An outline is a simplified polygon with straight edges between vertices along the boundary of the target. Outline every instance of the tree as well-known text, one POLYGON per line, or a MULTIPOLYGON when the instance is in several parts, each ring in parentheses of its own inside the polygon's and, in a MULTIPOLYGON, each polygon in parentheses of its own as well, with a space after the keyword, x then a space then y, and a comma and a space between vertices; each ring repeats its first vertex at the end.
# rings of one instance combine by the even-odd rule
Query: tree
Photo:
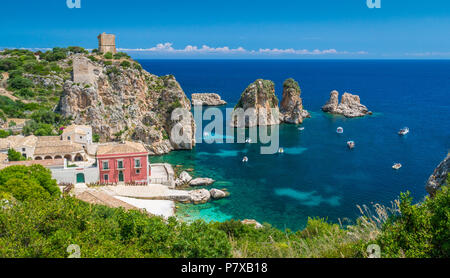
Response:
POLYGON ((13 149, 9 149, 8 152, 8 160, 11 161, 22 161, 26 160, 25 157, 23 157, 21 153, 16 151, 13 149))

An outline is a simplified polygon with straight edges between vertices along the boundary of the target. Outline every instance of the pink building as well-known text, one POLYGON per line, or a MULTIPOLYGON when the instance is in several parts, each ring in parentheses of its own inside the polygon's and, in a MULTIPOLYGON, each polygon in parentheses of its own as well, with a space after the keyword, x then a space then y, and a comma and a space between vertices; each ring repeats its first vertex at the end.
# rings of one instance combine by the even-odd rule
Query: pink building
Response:
POLYGON ((150 174, 150 169, 148 161, 148 152, 142 144, 131 142, 125 142, 120 144, 111 144, 98 147, 97 154, 97 161, 99 169, 101 183, 143 183, 147 184, 150 174))

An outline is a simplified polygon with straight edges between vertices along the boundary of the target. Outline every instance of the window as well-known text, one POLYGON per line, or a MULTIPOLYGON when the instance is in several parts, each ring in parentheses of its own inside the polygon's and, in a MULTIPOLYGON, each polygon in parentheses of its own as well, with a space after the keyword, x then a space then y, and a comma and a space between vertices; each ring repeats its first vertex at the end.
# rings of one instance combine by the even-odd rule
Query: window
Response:
POLYGON ((81 137, 80 135, 80 139, 83 139, 82 135, 81 137))
POLYGON ((106 174, 104 176, 104 181, 108 182, 109 180, 109 176, 110 175, 106 174))
POLYGON ((102 166, 103 170, 109 170, 109 162, 107 161, 102 161, 102 166))
POLYGON ((22 151, 25 152, 27 150, 24 148, 22 148, 22 151))
POLYGON ((67 140, 69 140, 70 142, 71 138, 70 135, 69 137, 68 135, 67 140))
POLYGON ((123 160, 119 160, 117 161, 118 165, 117 163, 118 167, 117 165, 118 169, 124 169, 124 165, 123 160))
POLYGON ((140 174, 140 169, 136 169, 136 174, 140 174))
POLYGON ((135 168, 141 168, 141 160, 140 159, 136 159, 134 160, 135 164, 135 168))

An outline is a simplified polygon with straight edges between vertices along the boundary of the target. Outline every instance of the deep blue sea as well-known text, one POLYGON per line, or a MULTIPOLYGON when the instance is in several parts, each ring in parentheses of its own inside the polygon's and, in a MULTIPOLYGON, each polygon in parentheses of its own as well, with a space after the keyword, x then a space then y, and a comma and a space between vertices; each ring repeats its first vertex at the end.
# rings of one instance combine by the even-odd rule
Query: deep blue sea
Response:
POLYGON ((226 188, 231 194, 229 198, 202 205, 180 205, 179 216, 187 220, 200 218, 208 221, 249 218, 268 223, 280 228, 302 229, 309 217, 323 217, 335 222, 345 219, 354 220, 359 214, 357 205, 377 203, 388 205, 402 192, 410 190, 416 201, 422 200, 426 194, 424 184, 434 169, 450 149, 450 61, 360 60, 140 60, 146 70, 157 75, 174 74, 189 98, 192 93, 211 92, 218 93, 233 107, 246 87, 258 78, 269 79, 275 82, 277 96, 281 100, 283 80, 291 77, 299 82, 305 109, 312 113, 312 118, 306 120, 301 126, 305 128, 302 132, 297 125, 280 124, 280 144, 285 150, 285 154, 261 155, 258 144, 198 144, 193 151, 177 151, 161 157, 152 157, 153 162, 163 161, 195 169, 193 175, 199 177, 210 177, 216 180, 215 188, 226 188), (340 94, 347 92, 359 95, 362 103, 374 112, 373 116, 351 119, 322 113, 320 108, 327 101, 332 90, 338 90, 340 94), (396 131, 405 126, 410 127, 410 134, 401 138, 396 131), (345 145, 348 140, 356 141, 356 148, 350 151, 345 145), (397 172, 391 168, 396 161, 404 166, 397 172), (344 129, 344 134, 337 134, 335 129, 341 125, 344 129), (241 162, 243 156, 250 157, 247 165, 241 162))

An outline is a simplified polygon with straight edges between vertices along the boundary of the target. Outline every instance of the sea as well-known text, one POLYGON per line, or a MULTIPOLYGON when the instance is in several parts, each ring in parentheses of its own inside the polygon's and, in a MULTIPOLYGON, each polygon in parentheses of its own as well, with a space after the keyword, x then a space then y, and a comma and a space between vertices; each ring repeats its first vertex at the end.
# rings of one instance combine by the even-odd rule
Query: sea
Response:
MULTIPOLYGON (((293 77, 300 85, 304 108, 311 112, 312 117, 300 125, 279 124, 279 143, 285 153, 261 154, 259 144, 231 143, 197 144, 193 150, 172 152, 167 155, 151 158, 151 163, 164 162, 182 166, 179 170, 193 168, 193 177, 211 177, 217 182, 209 188, 226 189, 231 195, 227 198, 200 205, 178 204, 177 216, 186 221, 201 219, 208 221, 218 221, 252 219, 283 229, 298 230, 304 228, 309 218, 320 217, 334 223, 352 223, 361 215, 358 206, 379 204, 390 207, 402 192, 410 191, 416 202, 422 201, 427 194, 425 185, 428 178, 450 150, 450 60, 185 60, 139 60, 146 70, 157 75, 174 75, 188 97, 193 93, 218 93, 229 104, 219 109, 233 108, 241 94, 249 84, 260 78, 272 80, 275 84, 277 96, 281 102, 283 80, 293 77), (357 94, 374 115, 358 118, 350 118, 322 113, 321 108, 328 99, 332 90, 357 94), (405 126, 411 130, 406 136, 399 136, 397 132, 405 126), (345 143, 352 139, 357 145, 351 151, 345 143), (392 169, 393 163, 401 163, 403 167, 397 170, 392 169), (339 127, 343 127, 345 133, 339 134, 335 131, 339 127), (248 157, 248 163, 241 162, 244 156, 248 157)), ((227 134, 212 134, 219 137, 227 134)), ((211 121, 204 121, 204 126, 211 121)))

